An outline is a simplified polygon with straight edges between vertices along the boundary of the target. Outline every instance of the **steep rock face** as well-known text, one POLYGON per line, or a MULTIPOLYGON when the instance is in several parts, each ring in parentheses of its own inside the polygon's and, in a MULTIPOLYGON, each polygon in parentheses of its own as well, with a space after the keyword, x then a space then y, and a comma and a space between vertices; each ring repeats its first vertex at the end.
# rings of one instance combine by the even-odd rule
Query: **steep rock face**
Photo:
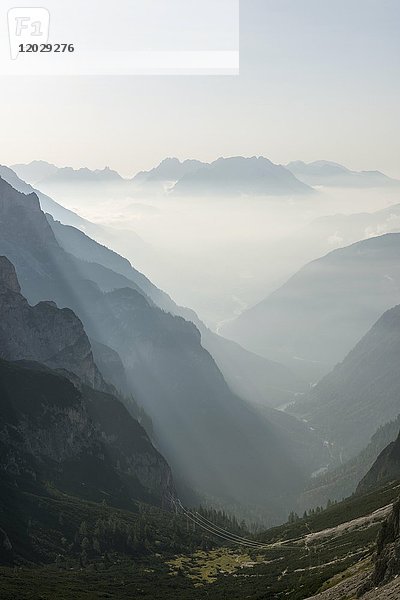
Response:
POLYGON ((374 569, 372 574, 362 586, 358 589, 358 596, 362 596, 366 592, 375 587, 384 585, 396 578, 400 573, 400 499, 394 503, 391 513, 382 525, 378 537, 376 547, 376 554, 374 560, 374 569))
POLYGON ((0 417, 2 422, 1 439, 4 451, 1 464, 3 471, 20 474, 29 466, 14 459, 19 452, 23 455, 37 458, 41 460, 50 459, 59 463, 94 448, 95 430, 84 407, 79 391, 63 377, 54 373, 35 363, 20 363, 20 365, 1 360, 0 366, 1 374, 1 410, 0 417))
POLYGON ((72 494, 100 502, 104 498, 115 504, 128 506, 135 500, 142 500, 160 504, 174 491, 170 469, 160 454, 155 450, 143 428, 132 418, 119 400, 109 395, 84 386, 80 391, 66 378, 40 364, 27 362, 15 363, 0 360, 0 443, 1 451, 0 468, 6 481, 23 489, 50 482, 57 488, 72 494))
POLYGON ((128 393, 129 391, 125 369, 119 354, 108 346, 92 339, 91 341, 90 341, 95 362, 98 366, 106 381, 113 385, 115 389, 124 394, 128 393))
POLYGON ((163 457, 152 445, 146 432, 136 419, 132 418, 122 403, 117 399, 109 394, 97 391, 89 388, 84 388, 83 395, 88 412, 96 426, 97 430, 100 434, 102 443, 107 447, 108 456, 117 467, 118 471, 125 476, 138 479, 142 486, 154 496, 169 505, 168 497, 174 494, 174 485, 171 470, 163 457))
POLYGON ((94 361, 89 340, 84 330, 82 323, 70 309, 60 309, 52 302, 42 302, 32 307, 22 295, 14 267, 6 257, 0 255, 0 311, 1 315, 0 330, 0 357, 9 360, 34 360, 48 365, 53 368, 58 368, 70 371, 87 384, 99 388, 105 388, 105 384, 99 371, 94 361))
MULTIPOLYGON (((60 309, 52 302, 42 302, 32 308, 21 294, 14 267, 6 257, 0 257, 0 359, 23 362, 23 368, 9 362, 2 362, 0 366, 0 394, 2 401, 0 416, 3 425, 1 439, 4 455, 3 470, 9 474, 20 475, 29 473, 33 479, 48 477, 58 485, 81 495, 79 476, 87 483, 87 490, 112 489, 114 484, 124 502, 128 502, 130 493, 143 499, 160 499, 173 489, 171 473, 165 461, 154 448, 143 428, 128 412, 119 400, 107 393, 111 388, 106 385, 94 362, 90 343, 81 322, 70 309, 60 309), (72 374, 73 385, 63 375, 64 371, 72 374), (43 364, 58 370, 58 374, 48 369, 43 364), (63 466, 54 468, 54 464, 63 466)), ((97 349, 103 360, 111 362, 110 369, 123 368, 118 355, 105 345, 97 349)))

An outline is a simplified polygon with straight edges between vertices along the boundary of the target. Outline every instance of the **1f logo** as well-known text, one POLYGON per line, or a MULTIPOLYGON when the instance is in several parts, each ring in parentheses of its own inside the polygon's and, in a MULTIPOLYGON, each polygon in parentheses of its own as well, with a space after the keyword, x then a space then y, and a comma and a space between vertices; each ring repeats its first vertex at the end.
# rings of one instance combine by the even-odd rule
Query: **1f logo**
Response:
POLYGON ((49 11, 45 8, 39 8, 31 7, 25 8, 19 7, 8 10, 8 26, 11 57, 14 61, 17 57, 19 52, 19 45, 29 43, 47 43, 49 35, 50 16, 49 11))

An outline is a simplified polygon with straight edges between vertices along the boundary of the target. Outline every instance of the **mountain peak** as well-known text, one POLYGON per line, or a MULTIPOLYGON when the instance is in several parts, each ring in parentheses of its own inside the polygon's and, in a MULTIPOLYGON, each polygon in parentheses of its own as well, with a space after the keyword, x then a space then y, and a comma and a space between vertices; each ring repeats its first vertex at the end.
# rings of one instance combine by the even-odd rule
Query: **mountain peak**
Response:
POLYGON ((0 293, 3 289, 10 290, 16 293, 20 293, 21 289, 18 280, 14 266, 5 256, 0 256, 0 293))
POLYGON ((166 157, 166 158, 162 160, 158 166, 160 167, 162 165, 180 165, 182 164, 180 160, 176 157, 166 157))
POLYGON ((158 166, 148 171, 141 171, 132 179, 137 183, 141 183, 146 182, 151 184, 169 181, 178 181, 181 177, 194 172, 204 166, 206 164, 194 159, 188 159, 181 161, 176 157, 167 157, 160 162, 158 166))
POLYGON ((235 196, 240 195, 287 195, 313 193, 314 189, 299 181, 291 171, 281 165, 275 164, 263 156, 246 157, 242 156, 219 157, 217 160, 183 176, 173 188, 173 193, 190 195, 194 194, 235 196))

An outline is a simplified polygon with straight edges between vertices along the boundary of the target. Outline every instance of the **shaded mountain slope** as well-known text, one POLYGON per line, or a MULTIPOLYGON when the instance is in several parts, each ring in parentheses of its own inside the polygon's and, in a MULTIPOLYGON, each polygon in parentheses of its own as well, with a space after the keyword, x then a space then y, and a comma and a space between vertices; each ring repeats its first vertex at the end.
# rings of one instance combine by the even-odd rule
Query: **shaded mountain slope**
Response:
POLYGON ((59 490, 87 499, 100 502, 104 500, 118 506, 133 507, 136 499, 160 505, 174 489, 170 469, 161 455, 155 450, 143 428, 129 414, 121 402, 114 397, 84 386, 80 391, 65 377, 37 363, 23 361, 16 363, 0 360, 0 433, 2 485, 11 485, 20 492, 33 490, 45 492, 47 486, 52 485, 59 490))
POLYGON ((115 495, 122 488, 126 504, 136 485, 140 499, 153 497, 159 500, 167 493, 168 481, 172 481, 169 469, 164 460, 153 447, 143 428, 129 413, 120 400, 113 396, 111 386, 106 385, 94 362, 91 347, 81 322, 70 309, 58 309, 53 302, 42 302, 32 308, 22 295, 13 265, 4 257, 0 257, 0 347, 1 367, 0 384, 2 432, 1 437, 2 447, 6 457, 2 467, 6 473, 20 475, 20 465, 26 476, 30 476, 26 465, 36 464, 36 475, 31 474, 32 481, 64 481, 60 485, 74 484, 67 490, 79 495, 91 489, 98 477, 97 499, 101 498, 100 489, 112 490, 115 483, 115 495), (126 486, 115 471, 117 465, 122 477, 128 477, 126 486), (46 463, 43 474, 39 472, 41 463, 46 463), (92 484, 80 482, 80 476, 83 482, 93 478, 92 484))
POLYGON ((344 456, 350 456, 361 450, 378 427, 396 418, 400 413, 400 372, 399 367, 400 345, 400 306, 396 306, 385 313, 347 356, 344 361, 336 366, 332 372, 321 380, 306 399, 295 404, 295 411, 303 415, 312 424, 322 429, 329 440, 335 443, 338 451, 343 452, 344 456))
POLYGON ((36 189, 22 179, 10 168, 0 165, 0 176, 15 189, 25 194, 35 193, 39 200, 41 208, 45 213, 49 213, 53 218, 68 226, 72 226, 96 239, 100 243, 106 243, 115 247, 123 251, 125 247, 134 248, 136 254, 148 256, 152 251, 138 235, 131 230, 116 229, 111 227, 98 224, 91 222, 72 211, 66 208, 57 202, 51 197, 36 189))
POLYGON ((68 226, 59 221, 54 219, 52 215, 48 213, 47 219, 58 243, 66 252, 87 263, 94 263, 104 267, 109 270, 108 275, 109 281, 105 284, 106 272, 98 273, 97 282, 101 288, 107 291, 116 287, 125 287, 133 283, 136 289, 142 292, 156 304, 162 308, 169 310, 176 305, 167 294, 158 288, 144 275, 133 267, 129 261, 117 253, 89 237, 80 227, 68 226), (123 276, 118 279, 110 280, 116 274, 123 276))
MULTIPOLYGON (((47 218, 58 243, 67 252, 81 260, 75 265, 82 277, 96 282, 102 291, 109 291, 116 288, 128 286, 143 292, 160 308, 194 322, 202 334, 202 344, 213 356, 233 391, 251 402, 275 406, 292 401, 294 393, 304 391, 304 383, 288 369, 247 352, 238 345, 223 339, 212 332, 201 322, 193 311, 176 305, 168 295, 153 284, 141 273, 132 267, 129 261, 98 242, 109 240, 114 241, 118 247, 125 232, 110 231, 89 222, 63 207, 44 194, 34 189, 23 181, 9 168, 0 166, 0 175, 17 190, 26 194, 37 193, 43 211, 48 212, 47 218)), ((133 235, 129 233, 130 243, 133 235)))
POLYGON ((160 447, 171 464, 191 486, 212 497, 227 498, 233 503, 256 503, 275 514, 283 510, 283 500, 302 483, 304 475, 295 458, 288 455, 286 445, 272 425, 231 392, 212 358, 201 346, 200 334, 195 326, 156 307, 135 289, 121 288, 104 294, 96 284, 82 277, 73 258, 60 247, 34 195, 23 196, 0 179, 0 251, 14 261, 23 291, 31 302, 51 298, 59 305, 71 307, 81 319, 89 336, 116 351, 122 359, 128 379, 137 400, 150 413, 160 447))
POLYGON ((390 481, 399 480, 400 478, 400 433, 399 436, 382 451, 368 472, 360 482, 357 488, 357 493, 363 493, 369 490, 382 485, 390 481))
POLYGON ((301 365, 301 360, 320 363, 325 372, 344 357, 384 311, 400 302, 400 234, 388 234, 359 242, 331 253, 306 265, 269 297, 254 307, 246 311, 234 321, 222 328, 222 334, 235 340, 251 350, 278 361, 301 365))
POLYGON ((305 384, 287 368, 246 351, 237 344, 213 333, 203 324, 194 312, 189 309, 176 305, 170 297, 155 286, 142 274, 132 267, 128 261, 108 248, 99 244, 74 227, 67 227, 47 216, 48 221, 59 244, 69 253, 83 261, 77 264, 82 276, 96 282, 104 293, 118 288, 130 287, 145 294, 156 305, 164 310, 193 322, 199 330, 203 347, 210 352, 232 390, 237 394, 253 403, 274 406, 286 403, 294 399, 296 393, 305 391, 305 384))
POLYGON ((96 237, 98 237, 104 234, 103 227, 90 222, 76 214, 72 211, 65 208, 56 202, 51 198, 33 187, 22 179, 11 169, 0 164, 0 176, 15 189, 25 194, 35 193, 39 199, 40 205, 43 211, 51 214, 56 219, 67 225, 71 225, 96 237))

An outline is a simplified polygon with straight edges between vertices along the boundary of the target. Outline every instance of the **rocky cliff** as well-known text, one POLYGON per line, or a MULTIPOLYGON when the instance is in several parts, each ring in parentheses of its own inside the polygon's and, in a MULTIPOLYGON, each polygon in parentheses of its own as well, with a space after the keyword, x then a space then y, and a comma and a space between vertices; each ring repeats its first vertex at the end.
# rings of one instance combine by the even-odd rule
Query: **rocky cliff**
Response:
POLYGON ((388 482, 400 479, 400 434, 396 440, 387 445, 387 446, 380 454, 366 475, 360 482, 357 488, 357 493, 364 493, 369 490, 384 484, 388 482))
MULTIPOLYGON (((68 492, 98 500, 106 496, 117 503, 128 505, 136 498, 160 504, 173 492, 172 476, 168 465, 151 443, 144 429, 130 414, 120 400, 110 393, 113 389, 105 383, 94 361, 89 340, 81 322, 70 309, 58 309, 54 302, 42 302, 32 307, 22 295, 14 267, 6 257, 0 257, 0 439, 1 451, 0 468, 6 476, 26 487, 27 482, 48 482, 68 492)), ((116 365, 120 365, 115 355, 110 353, 116 365)), ((111 352, 106 348, 102 348, 103 355, 111 352)))
POLYGON ((63 369, 74 374, 83 382, 95 388, 107 389, 103 379, 94 361, 91 346, 82 324, 75 314, 69 309, 58 309, 54 302, 41 302, 34 306, 30 306, 26 299, 22 296, 21 291, 14 267, 6 257, 0 255, 0 357, 12 361, 24 359, 43 363, 53 368, 63 369))
MULTIPOLYGON (((383 523, 378 536, 376 547, 376 553, 374 559, 374 568, 372 573, 368 579, 362 584, 358 591, 358 596, 362 596, 366 592, 379 586, 383 586, 398 577, 400 573, 400 498, 394 504, 391 513, 383 523)), ((393 598, 398 597, 394 594, 393 598)))
POLYGON ((0 360, 0 470, 2 474, 2 483, 23 490, 42 488, 44 494, 48 486, 79 497, 132 508, 134 501, 140 500, 162 505, 174 491, 171 472, 166 462, 153 446, 141 425, 131 417, 120 401, 112 396, 84 386, 79 390, 66 378, 42 365, 24 361, 17 363, 0 360))

